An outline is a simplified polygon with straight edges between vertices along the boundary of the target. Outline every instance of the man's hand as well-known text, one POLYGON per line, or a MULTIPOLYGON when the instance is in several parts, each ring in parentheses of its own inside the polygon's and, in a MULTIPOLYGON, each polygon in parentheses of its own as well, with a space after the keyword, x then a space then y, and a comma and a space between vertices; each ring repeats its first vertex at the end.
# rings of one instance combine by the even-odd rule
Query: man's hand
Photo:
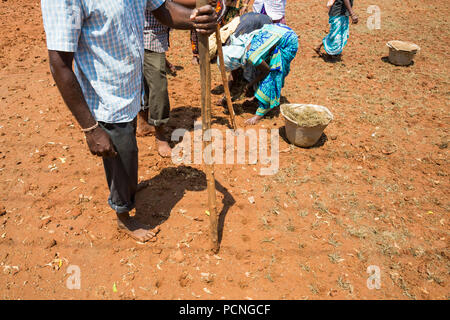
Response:
POLYGON ((207 5, 199 8, 194 9, 192 14, 190 18, 194 23, 194 27, 198 33, 208 35, 212 34, 216 31, 217 21, 217 15, 214 9, 211 5, 207 5))
MULTIPOLYGON (((91 128, 96 122, 88 107, 77 79, 73 72, 72 67, 74 53, 70 52, 51 51, 50 49, 49 54, 50 65, 52 74, 64 100, 71 111, 82 128, 91 128)), ((102 128, 98 127, 95 129, 85 133, 88 146, 92 154, 100 156, 110 157, 117 155, 110 139, 106 132, 102 128)))
POLYGON ((217 23, 217 15, 214 9, 214 7, 209 4, 193 10, 177 3, 173 1, 167 1, 157 9, 152 12, 156 19, 161 23, 171 28, 189 30, 196 29, 198 33, 208 35, 215 32, 217 23))
POLYGON ((98 156, 105 157, 113 157, 117 156, 117 152, 115 150, 111 140, 109 136, 101 127, 98 127, 92 131, 86 132, 86 140, 89 147, 91 153, 98 156))
POLYGON ((351 15, 351 19, 353 24, 357 24, 359 20, 357 15, 354 13, 351 15))

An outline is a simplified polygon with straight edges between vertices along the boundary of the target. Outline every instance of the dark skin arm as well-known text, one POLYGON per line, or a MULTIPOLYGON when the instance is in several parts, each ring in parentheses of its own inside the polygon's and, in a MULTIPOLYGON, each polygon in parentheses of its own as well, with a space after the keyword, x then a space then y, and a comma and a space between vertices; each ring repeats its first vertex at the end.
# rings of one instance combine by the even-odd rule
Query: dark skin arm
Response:
MULTIPOLYGON (((49 50, 49 59, 51 71, 57 86, 66 104, 82 128, 89 128, 95 125, 96 121, 91 113, 85 100, 80 86, 72 68, 74 53, 49 50)), ((216 16, 212 7, 208 5, 195 10, 191 10, 171 2, 167 2, 155 11, 154 10, 155 17, 163 23, 171 27, 185 29, 190 29, 195 28, 199 33, 210 34, 214 32, 216 28, 216 16)), ((101 127, 100 127, 85 133, 87 143, 92 154, 104 157, 113 157, 117 155, 109 136, 101 127)))
MULTIPOLYGON (((72 69, 72 65, 74 53, 49 50, 49 59, 51 72, 59 90, 66 104, 82 128, 88 128, 95 125, 96 121, 91 113, 85 100, 79 83, 72 69)), ((95 129, 85 133, 87 143, 92 154, 105 157, 113 157, 117 155, 109 136, 102 128, 98 127, 95 129)))
MULTIPOLYGON (((270 66, 264 61, 263 61, 256 67, 259 72, 258 76, 253 80, 246 86, 246 95, 249 96, 253 96, 254 94, 253 90, 253 86, 258 83, 264 79, 269 75, 270 71, 270 66)), ((260 120, 264 117, 261 115, 256 114, 251 118, 247 119, 244 124, 254 125, 260 120)))
MULTIPOLYGON (((217 23, 216 19, 217 17, 216 13, 211 5, 204 6, 200 8, 192 10, 172 1, 167 1, 157 9, 152 12, 156 19, 163 24, 174 29, 182 29, 186 30, 195 29, 197 33, 210 35, 215 32, 217 23)), ((210 1, 210 3, 214 3, 214 1, 210 1)))
POLYGON ((248 96, 253 90, 254 85, 258 84, 260 82, 268 76, 270 72, 270 68, 268 64, 264 61, 262 61, 261 64, 260 64, 256 67, 259 72, 258 71, 258 76, 254 79, 248 84, 247 85, 245 91, 246 89, 246 95, 248 96))
MULTIPOLYGON (((246 86, 245 91, 248 97, 249 93, 253 91, 253 87, 268 76, 270 72, 270 67, 264 60, 256 67, 258 71, 259 71, 257 76, 246 86)), ((274 48, 273 46, 270 50, 269 56, 271 56, 274 48)), ((247 47, 247 50, 249 50, 251 46, 251 42, 247 47)))
POLYGON ((344 4, 349 12, 351 17, 352 21, 353 24, 357 24, 359 20, 358 17, 353 10, 351 5, 350 0, 344 0, 344 4))
POLYGON ((174 2, 189 8, 195 8, 196 6, 196 1, 194 0, 171 0, 174 2))

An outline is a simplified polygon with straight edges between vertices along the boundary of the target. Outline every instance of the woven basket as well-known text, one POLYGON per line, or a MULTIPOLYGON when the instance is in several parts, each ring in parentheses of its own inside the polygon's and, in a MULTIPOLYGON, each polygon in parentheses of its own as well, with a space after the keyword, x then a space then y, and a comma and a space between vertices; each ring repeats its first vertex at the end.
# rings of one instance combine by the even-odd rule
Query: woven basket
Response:
POLYGON ((406 66, 412 64, 415 54, 420 50, 419 46, 413 43, 395 40, 387 42, 387 46, 389 47, 389 62, 395 65, 400 66, 406 66))
MULTIPOLYGON (((287 139, 292 143, 297 146, 304 147, 310 147, 317 143, 321 136, 324 130, 328 125, 329 123, 323 125, 319 125, 312 127, 308 127, 300 126, 292 119, 283 112, 284 109, 283 104, 280 108, 282 114, 285 119, 285 127, 287 139)), ((326 107, 318 105, 306 104, 289 104, 290 109, 292 107, 301 109, 307 107, 311 107, 320 111, 327 113, 330 117, 330 123, 333 119, 333 115, 326 107)))

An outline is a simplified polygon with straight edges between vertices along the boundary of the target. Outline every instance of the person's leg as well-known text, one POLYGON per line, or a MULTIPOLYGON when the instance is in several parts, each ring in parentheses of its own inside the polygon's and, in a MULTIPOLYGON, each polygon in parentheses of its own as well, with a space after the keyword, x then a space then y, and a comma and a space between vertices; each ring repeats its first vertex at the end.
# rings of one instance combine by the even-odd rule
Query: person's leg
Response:
POLYGON ((328 35, 327 33, 327 36, 325 38, 321 39, 320 44, 319 44, 312 49, 320 56, 318 57, 324 57, 324 55, 321 51, 322 47, 324 46, 324 42, 326 38, 328 35))
POLYGON ((165 136, 165 124, 168 122, 170 114, 170 106, 168 92, 168 86, 166 68, 166 58, 165 53, 159 53, 148 51, 145 52, 144 67, 144 75, 149 88, 149 100, 148 98, 149 114, 148 123, 155 127, 155 134, 156 142, 159 154, 163 157, 171 157, 171 150, 168 139, 165 136))
POLYGON ((257 124, 265 115, 267 113, 270 111, 270 106, 262 104, 263 103, 259 102, 259 105, 255 115, 245 121, 246 124, 253 125, 257 124))
POLYGON ((139 112, 138 117, 137 132, 137 136, 141 137, 154 134, 155 132, 154 127, 150 126, 147 122, 148 116, 148 109, 144 109, 139 112))
POLYGON ((323 45, 323 44, 322 40, 321 43, 317 46, 314 48, 314 51, 320 56, 322 56, 321 49, 323 45))
POLYGON ((110 192, 108 202, 111 207, 117 214, 119 230, 123 231, 138 241, 146 241, 154 238, 158 230, 152 230, 146 225, 129 216, 129 212, 135 207, 135 197, 137 188, 138 174, 138 149, 136 139, 136 118, 133 122, 112 124, 99 122, 99 124, 110 137, 118 156, 111 158, 103 158, 105 173, 110 192))
POLYGON ((287 25, 286 20, 284 15, 281 19, 277 20, 273 20, 274 25, 275 24, 278 23, 287 25))
MULTIPOLYGON (((258 108, 255 115, 244 122, 247 124, 254 125, 260 121, 271 109, 279 105, 279 103, 281 96, 281 89, 284 83, 284 77, 278 72, 273 73, 275 74, 270 74, 260 82, 258 84, 254 94, 255 99, 258 101, 258 108)), ((289 62, 282 58, 282 62, 283 68, 289 68, 289 62)), ((282 72, 287 74, 289 70, 282 70, 282 72)), ((277 47, 277 49, 281 50, 281 47, 277 47)))
POLYGON ((144 87, 145 91, 144 98, 144 105, 142 106, 142 110, 138 113, 137 122, 137 136, 144 136, 152 134, 155 132, 154 127, 149 125, 148 123, 149 111, 148 103, 149 97, 149 90, 147 82, 144 76, 144 87))

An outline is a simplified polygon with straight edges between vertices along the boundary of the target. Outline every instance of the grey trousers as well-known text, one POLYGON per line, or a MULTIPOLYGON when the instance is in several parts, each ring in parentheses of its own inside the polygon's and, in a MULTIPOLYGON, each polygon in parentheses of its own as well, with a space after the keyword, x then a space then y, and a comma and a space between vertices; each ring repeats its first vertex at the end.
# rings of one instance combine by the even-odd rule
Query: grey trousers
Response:
POLYGON ((135 196, 137 188, 138 178, 138 150, 136 138, 136 117, 133 121, 126 123, 107 123, 99 122, 100 125, 110 137, 118 156, 111 158, 104 157, 103 161, 106 177, 110 192, 108 202, 112 209, 119 213, 123 213, 131 211, 135 206, 135 196))

